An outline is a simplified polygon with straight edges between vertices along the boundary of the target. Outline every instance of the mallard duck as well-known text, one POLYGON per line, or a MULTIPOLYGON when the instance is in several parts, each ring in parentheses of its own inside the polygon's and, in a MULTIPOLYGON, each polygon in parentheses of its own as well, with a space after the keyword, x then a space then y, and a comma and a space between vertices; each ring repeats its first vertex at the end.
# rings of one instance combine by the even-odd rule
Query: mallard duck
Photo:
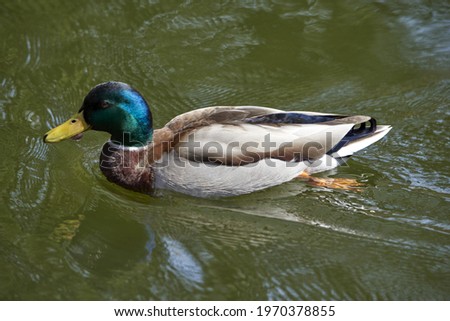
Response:
POLYGON ((392 127, 377 125, 376 120, 368 116, 348 116, 324 113, 297 111, 284 111, 265 107, 249 106, 220 106, 197 109, 175 117, 162 128, 154 130, 152 126, 152 114, 146 101, 139 92, 127 84, 119 82, 106 82, 96 86, 86 96, 78 113, 64 123, 46 133, 43 140, 47 143, 55 143, 70 138, 80 138, 81 134, 89 129, 108 132, 112 137, 103 146, 100 158, 100 168, 109 181, 138 192, 152 194, 159 189, 167 189, 199 197, 226 196, 245 194, 284 183, 298 177, 308 177, 318 185, 346 188, 347 182, 325 183, 318 178, 312 178, 311 174, 333 169, 354 153, 377 141, 387 134, 392 127))

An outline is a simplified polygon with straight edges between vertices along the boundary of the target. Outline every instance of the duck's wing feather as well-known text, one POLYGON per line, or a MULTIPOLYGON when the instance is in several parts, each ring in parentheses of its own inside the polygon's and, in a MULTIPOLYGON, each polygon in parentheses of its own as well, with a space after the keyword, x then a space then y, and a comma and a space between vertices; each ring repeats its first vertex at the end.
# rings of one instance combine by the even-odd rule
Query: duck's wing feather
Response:
POLYGON ((367 116, 348 116, 297 111, 287 112, 270 108, 254 106, 240 106, 234 107, 220 106, 199 109, 177 116, 162 129, 170 133, 171 141, 170 149, 174 149, 181 157, 197 162, 208 163, 217 163, 227 165, 243 165, 253 163, 265 158, 271 158, 289 161, 316 160, 339 145, 356 124, 364 124, 372 119, 367 116))

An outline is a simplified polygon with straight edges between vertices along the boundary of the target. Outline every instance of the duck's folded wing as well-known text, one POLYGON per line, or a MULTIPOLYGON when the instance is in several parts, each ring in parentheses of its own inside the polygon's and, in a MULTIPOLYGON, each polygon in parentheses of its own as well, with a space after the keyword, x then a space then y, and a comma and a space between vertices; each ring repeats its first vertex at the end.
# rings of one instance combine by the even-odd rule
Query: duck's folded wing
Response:
MULTIPOLYGON (((343 142, 348 142, 348 137, 355 125, 359 125, 360 131, 360 136, 367 132, 374 131, 376 124, 369 116, 348 116, 307 112, 287 112, 275 109, 253 106, 239 106, 237 107, 211 107, 193 111, 176 117, 165 126, 175 134, 176 140, 172 146, 181 157, 197 162, 208 163, 217 163, 227 165, 241 165, 253 163, 265 158, 273 158, 288 161, 316 160, 343 142), (366 126, 366 121, 372 125, 366 126)), ((357 137, 355 132, 352 136, 357 137)))

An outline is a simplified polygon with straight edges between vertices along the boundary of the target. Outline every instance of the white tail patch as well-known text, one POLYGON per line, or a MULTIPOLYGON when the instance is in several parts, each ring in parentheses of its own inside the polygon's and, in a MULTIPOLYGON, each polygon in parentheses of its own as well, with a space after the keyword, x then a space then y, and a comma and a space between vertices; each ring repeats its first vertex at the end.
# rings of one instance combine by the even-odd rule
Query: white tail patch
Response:
POLYGON ((333 157, 337 158, 351 156, 356 152, 363 149, 372 144, 376 142, 385 136, 393 127, 386 125, 378 125, 376 131, 373 133, 360 139, 351 142, 332 154, 333 157))

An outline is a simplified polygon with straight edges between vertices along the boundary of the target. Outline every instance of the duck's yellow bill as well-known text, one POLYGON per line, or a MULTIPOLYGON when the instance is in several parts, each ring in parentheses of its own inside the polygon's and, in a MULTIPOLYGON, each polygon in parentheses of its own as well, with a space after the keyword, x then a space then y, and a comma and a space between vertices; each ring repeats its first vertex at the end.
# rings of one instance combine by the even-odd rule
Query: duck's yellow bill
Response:
POLYGON ((76 114, 68 120, 62 124, 54 128, 47 132, 44 136, 44 143, 56 143, 61 141, 75 136, 82 133, 90 128, 90 127, 86 122, 83 115, 83 112, 79 112, 81 113, 76 114))

